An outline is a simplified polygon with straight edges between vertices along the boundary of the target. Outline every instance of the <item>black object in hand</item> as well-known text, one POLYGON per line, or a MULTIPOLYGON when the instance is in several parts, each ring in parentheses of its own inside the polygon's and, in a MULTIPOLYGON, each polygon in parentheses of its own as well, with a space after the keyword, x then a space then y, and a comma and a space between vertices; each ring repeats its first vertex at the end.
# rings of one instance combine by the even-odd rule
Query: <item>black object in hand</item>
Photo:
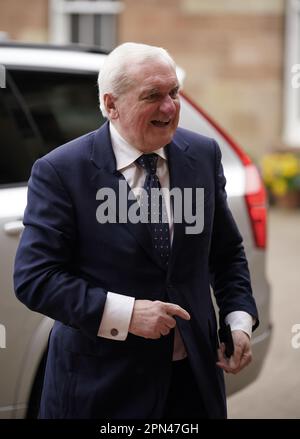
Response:
POLYGON ((221 343, 222 341, 225 345, 225 354, 227 358, 229 358, 233 355, 234 351, 234 345, 232 335, 231 328, 229 324, 222 326, 219 330, 219 338, 221 343))

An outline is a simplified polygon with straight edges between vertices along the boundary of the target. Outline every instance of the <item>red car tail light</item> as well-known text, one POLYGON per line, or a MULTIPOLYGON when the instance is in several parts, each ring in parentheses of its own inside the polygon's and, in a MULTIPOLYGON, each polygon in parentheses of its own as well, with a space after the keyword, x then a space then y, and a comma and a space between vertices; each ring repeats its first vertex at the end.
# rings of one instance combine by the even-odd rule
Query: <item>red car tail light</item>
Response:
POLYGON ((246 192, 245 197, 253 232, 256 245, 259 248, 266 248, 266 228, 267 222, 266 199, 266 194, 265 189, 260 176, 256 167, 252 164, 245 166, 246 178, 246 192))
POLYGON ((248 155, 231 139, 223 129, 218 126, 218 124, 187 96, 181 92, 181 94, 185 100, 205 118, 223 137, 239 158, 245 169, 245 198, 253 233, 253 235, 256 247, 262 249, 266 248, 267 223, 266 194, 263 182, 256 167, 252 162, 248 155))

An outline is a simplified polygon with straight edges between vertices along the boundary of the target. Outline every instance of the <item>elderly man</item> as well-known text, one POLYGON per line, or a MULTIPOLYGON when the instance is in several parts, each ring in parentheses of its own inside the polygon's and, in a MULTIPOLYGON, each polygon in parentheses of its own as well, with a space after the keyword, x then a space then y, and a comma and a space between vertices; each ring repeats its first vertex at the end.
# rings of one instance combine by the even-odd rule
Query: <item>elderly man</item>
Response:
POLYGON ((250 332, 258 323, 257 311, 252 294, 247 264, 240 234, 226 203, 225 180, 222 169, 220 149, 214 140, 177 127, 180 113, 179 87, 174 61, 164 49, 135 43, 126 43, 116 48, 108 57, 99 74, 100 108, 109 121, 99 129, 56 149, 37 161, 33 167, 28 190, 28 203, 24 218, 25 229, 22 236, 15 263, 15 288, 17 297, 31 309, 53 318, 55 322, 50 338, 40 411, 41 418, 196 418, 226 418, 226 403, 223 372, 237 373, 251 361, 250 332), (203 228, 191 231, 183 214, 178 221, 178 204, 172 202, 171 192, 174 188, 188 198, 181 203, 204 216, 203 228), (226 355, 224 345, 219 346, 216 321, 209 285, 213 286, 220 312, 220 326, 227 329, 231 325, 234 352, 226 355), (115 204, 101 196, 103 189, 115 195, 115 204), (197 208, 201 187, 203 196, 202 211, 197 208), (153 191, 159 191, 158 203, 152 195, 153 191), (137 222, 138 212, 145 214, 137 222), (124 221, 124 209, 128 214, 124 221))

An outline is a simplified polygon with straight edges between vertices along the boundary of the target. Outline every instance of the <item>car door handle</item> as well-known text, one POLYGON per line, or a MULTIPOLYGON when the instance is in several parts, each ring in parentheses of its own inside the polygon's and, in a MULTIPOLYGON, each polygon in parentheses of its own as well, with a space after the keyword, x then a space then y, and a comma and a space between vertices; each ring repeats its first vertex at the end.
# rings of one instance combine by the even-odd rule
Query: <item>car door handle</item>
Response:
POLYGON ((22 220, 15 220, 17 221, 12 221, 5 224, 4 225, 4 231, 7 235, 12 236, 16 236, 20 235, 24 228, 24 226, 22 220))

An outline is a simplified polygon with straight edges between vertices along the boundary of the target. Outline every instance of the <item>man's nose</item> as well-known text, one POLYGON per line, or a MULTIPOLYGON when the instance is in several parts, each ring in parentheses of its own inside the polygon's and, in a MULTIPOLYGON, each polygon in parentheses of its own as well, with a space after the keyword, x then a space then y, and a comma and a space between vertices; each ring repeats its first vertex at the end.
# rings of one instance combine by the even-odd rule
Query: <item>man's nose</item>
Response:
POLYGON ((174 100, 170 97, 172 96, 166 95, 160 105, 160 111, 169 115, 170 115, 174 114, 176 110, 176 106, 174 100))

